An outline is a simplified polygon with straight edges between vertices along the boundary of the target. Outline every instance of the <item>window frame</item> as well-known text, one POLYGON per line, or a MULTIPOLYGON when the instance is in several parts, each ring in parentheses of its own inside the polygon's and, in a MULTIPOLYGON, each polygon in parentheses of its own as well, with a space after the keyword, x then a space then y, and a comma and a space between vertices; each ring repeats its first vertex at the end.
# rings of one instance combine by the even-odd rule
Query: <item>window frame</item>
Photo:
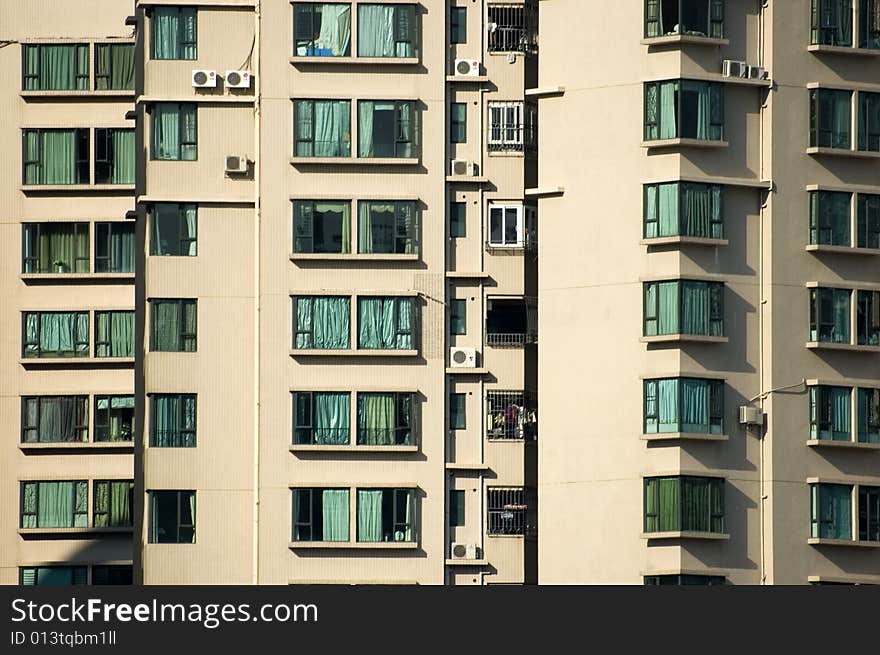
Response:
POLYGON ((529 531, 528 521, 529 499, 528 490, 524 487, 486 486, 486 534, 491 536, 506 535, 525 536, 529 531), (512 521, 508 525, 505 521, 512 521))
POLYGON ((853 295, 853 289, 831 287, 814 287, 809 289, 810 308, 809 315, 809 341, 817 343, 834 343, 851 344, 853 333, 852 317, 853 295), (846 339, 837 340, 822 338, 827 328, 830 335, 834 336, 836 327, 834 320, 835 295, 846 294, 847 300, 847 326, 846 339), (830 323, 825 320, 824 311, 827 307, 831 317, 830 323))
POLYGON ((647 281, 643 283, 643 337, 685 336, 712 337, 725 337, 725 282, 687 278, 647 281), (707 334, 694 334, 682 332, 684 295, 682 291, 682 283, 702 284, 707 286, 707 334), (660 333, 659 321, 660 311, 659 307, 660 301, 659 285, 673 283, 678 284, 678 294, 677 321, 678 331, 673 333, 660 333), (656 288, 653 296, 654 306, 650 307, 648 290, 652 287, 656 288), (656 322, 656 326, 652 334, 648 328, 650 320, 656 322), (717 327, 718 334, 713 334, 713 325, 717 327))
POLYGON ((841 150, 852 150, 854 140, 853 109, 854 91, 850 89, 843 89, 822 87, 810 89, 809 97, 810 101, 809 144, 811 148, 825 148, 841 150), (839 144, 835 145, 834 139, 835 131, 834 127, 824 127, 825 122, 831 125, 836 123, 835 119, 838 103, 834 101, 842 94, 848 95, 848 103, 846 145, 839 144), (830 109, 830 113, 825 110, 830 109))
POLYGON ((816 482, 809 484, 810 490, 810 536, 814 539, 843 539, 849 541, 854 540, 858 527, 852 520, 854 493, 857 485, 851 484, 816 482), (850 524, 850 537, 823 537, 823 525, 834 525, 835 521, 833 514, 830 518, 822 514, 822 502, 821 498, 823 489, 832 487, 841 488, 848 488, 849 494, 848 520, 850 524))
POLYGON ((122 528, 133 527, 134 523, 134 479, 93 479, 91 499, 92 523, 95 528, 122 528), (109 525, 110 521, 111 508, 113 504, 113 491, 115 487, 112 483, 129 483, 128 492, 129 515, 132 522, 126 525, 109 525), (106 486, 107 509, 99 512, 97 507, 98 491, 99 485, 106 486), (99 516, 106 517, 106 525, 99 526, 98 523, 99 516))
POLYGON ((837 24, 839 20, 837 15, 839 6, 836 0, 811 0, 811 32, 810 41, 811 45, 824 45, 836 47, 854 47, 854 20, 855 14, 852 0, 848 0, 850 16, 850 36, 849 43, 837 42, 837 24))
POLYGON ((329 199, 325 200, 309 199, 293 199, 291 203, 292 221, 292 252, 296 254, 323 254, 334 255, 351 254, 352 246, 352 223, 353 203, 351 199, 329 199), (318 220, 318 212, 316 208, 320 204, 338 204, 343 207, 343 223, 341 233, 339 251, 315 251, 315 227, 318 220), (302 248, 302 242, 311 241, 311 248, 302 248), (344 243, 343 237, 347 230, 349 237, 349 244, 344 243), (346 231, 344 223, 347 218, 349 225, 346 231), (305 219, 307 209, 310 219, 305 219), (348 210, 346 215, 345 208, 348 210))
POLYGON ((43 443, 72 444, 89 442, 89 415, 88 396, 83 394, 70 394, 66 395, 29 395, 21 396, 21 416, 20 443, 24 445, 43 443), (75 420, 74 431, 80 433, 80 438, 72 441, 57 440, 47 441, 40 441, 39 436, 42 413, 42 403, 56 399, 71 398, 75 400, 78 406, 75 410, 75 420), (36 414, 37 419, 36 424, 29 424, 28 419, 28 403, 36 403, 36 414), (28 439, 27 434, 34 432, 35 439, 28 439))
POLYGON ((643 477, 643 529, 646 534, 657 534, 683 532, 705 532, 685 525, 684 502, 684 487, 682 483, 686 480, 697 481, 706 484, 707 498, 707 514, 705 518, 709 527, 708 534, 725 534, 727 529, 726 508, 726 479, 722 477, 710 476, 682 475, 661 475, 643 477), (651 481, 676 480, 678 493, 676 495, 678 516, 674 529, 661 530, 659 524, 661 512, 661 503, 660 484, 655 485, 651 491, 651 481), (718 494, 720 513, 716 513, 712 507, 714 494, 718 494), (656 509, 656 513, 649 513, 649 495, 653 496, 651 503, 656 509), (656 523, 657 530, 651 530, 649 522, 653 519, 656 523))
POLYGON ((373 155, 361 154, 361 134, 358 135, 357 159, 419 159, 421 155, 421 123, 419 106, 417 100, 407 99, 386 99, 362 98, 357 100, 356 111, 359 131, 361 123, 361 112, 366 102, 373 105, 374 119, 376 110, 375 105, 379 103, 393 103, 394 137, 392 145, 394 153, 390 155, 375 155, 375 141, 373 141, 373 155), (402 126, 406 123, 404 116, 403 106, 409 106, 411 119, 409 128, 411 139, 404 138, 405 131, 402 126), (407 146, 410 150, 410 156, 405 154, 407 146))
POLYGON ((91 520, 88 499, 89 492, 87 479, 71 479, 53 480, 21 480, 19 484, 19 529, 33 529, 54 530, 72 528, 89 528, 91 520), (54 483, 72 483, 73 497, 71 505, 70 525, 55 527, 38 525, 40 516, 39 509, 39 501, 40 489, 43 484, 51 484, 54 483), (28 485, 34 485, 34 504, 36 508, 35 513, 25 512, 25 490, 28 485), (35 527, 28 528, 24 525, 26 516, 34 516, 35 527), (85 511, 76 511, 79 504, 85 504, 85 511), (83 525, 77 525, 77 516, 83 517, 83 525), (85 488, 85 500, 81 503, 80 495, 85 488))
POLYGON ((66 222, 22 222, 22 274, 60 274, 54 269, 47 271, 39 270, 40 257, 39 252, 39 245, 41 234, 46 227, 74 225, 74 241, 84 236, 87 249, 85 256, 75 254, 73 260, 73 269, 65 274, 76 273, 92 273, 90 234, 89 222, 83 221, 66 222), (26 256, 28 239, 32 245, 31 252, 36 253, 30 257, 26 256), (77 263, 85 262, 84 270, 79 270, 77 263), (32 262, 33 270, 28 271, 28 262, 32 262))
POLYGON ((21 51, 21 88, 23 92, 46 91, 60 93, 79 93, 91 91, 91 79, 90 72, 92 65, 92 55, 88 42, 74 43, 65 43, 23 43, 21 51), (74 89, 54 89, 44 88, 41 83, 41 78, 43 51, 44 46, 55 47, 74 47, 73 57, 74 61, 74 89), (27 51, 34 48, 37 53, 37 68, 39 72, 35 74, 29 74, 27 70, 27 51), (80 68, 80 49, 85 49, 87 54, 85 72, 80 68), (27 89, 28 80, 36 80, 35 88, 27 89), (80 88, 79 83, 85 79, 84 87, 80 88))
POLYGON ((405 350, 417 350, 419 345, 418 338, 420 331, 419 317, 420 313, 416 304, 417 296, 405 295, 358 295, 356 309, 357 350, 405 350), (409 336, 411 348, 369 348, 361 344, 361 319, 362 313, 361 302, 365 300, 377 300, 391 300, 395 301, 394 319, 395 325, 394 331, 395 337, 409 336), (404 329, 401 325, 403 321, 401 319, 404 308, 408 305, 410 311, 409 330, 404 329), (404 304, 400 302, 405 300, 409 302, 404 304))
POLYGON ((198 17, 199 13, 198 6, 187 6, 159 5, 148 8, 148 16, 150 20, 149 60, 162 61, 198 61, 198 17), (176 10, 177 14, 181 19, 187 14, 191 13, 193 18, 193 40, 186 40, 182 19, 176 36, 176 41, 179 52, 184 53, 186 46, 192 46, 194 53, 193 57, 170 58, 158 57, 156 53, 156 10, 168 12, 169 14, 176 10))
POLYGON ((449 41, 450 45, 459 44, 463 44, 467 42, 467 6, 453 6, 450 6, 450 22, 449 41))
POLYGON ((858 485, 856 515, 856 526, 857 540, 861 542, 880 542, 880 486, 858 485))
POLYGON ((416 488, 412 487, 390 487, 380 486, 378 487, 357 487, 354 495, 355 509, 355 516, 359 518, 359 491, 382 491, 382 522, 383 532, 386 523, 385 506, 386 493, 392 493, 391 505, 392 513, 390 523, 392 537, 399 532, 406 533, 408 528, 413 538, 409 540, 369 541, 361 540, 359 520, 357 521, 355 538, 357 543, 378 544, 396 543, 401 544, 415 544, 419 542, 418 515, 416 488), (411 511, 410 521, 406 521, 405 511, 401 521, 398 509, 400 495, 405 498, 409 496, 411 511))
POLYGON ((149 448, 194 448, 198 446, 197 432, 198 428, 198 395, 194 393, 150 393, 149 398, 149 409, 150 413, 149 428, 149 448), (171 398, 176 396, 178 403, 177 419, 173 437, 176 443, 172 445, 160 445, 158 441, 156 417, 157 413, 156 406, 158 398, 171 398), (192 403, 193 427, 186 427, 187 404, 192 403), (191 444, 186 443, 191 439, 191 444))
POLYGON ((193 257, 198 256, 198 203, 176 203, 170 202, 168 203, 154 203, 150 210, 149 251, 149 256, 164 257, 168 256, 177 257, 193 257), (173 212, 177 215, 178 239, 178 254, 160 254, 157 247, 155 223, 159 207, 176 208, 173 212), (186 212, 190 209, 195 209, 195 237, 189 237, 186 221, 186 212), (189 246, 194 244, 196 253, 188 255, 189 246))
POLYGON ((358 224, 358 236, 357 253, 371 255, 375 254, 384 255, 419 255, 421 247, 420 241, 421 215, 417 202, 413 200, 357 200, 358 224), (360 217, 362 206, 372 204, 393 205, 395 214, 393 243, 395 252, 383 253, 375 251, 361 252, 360 217), (406 229, 406 207, 410 210, 412 218, 412 238, 408 235, 406 229), (407 252, 408 247, 412 252, 407 252))
MULTIPOLYGON (((114 409, 118 411, 123 408, 113 408, 113 400, 117 398, 131 398, 134 402, 134 396, 129 394, 95 394, 93 403, 94 419, 93 441, 96 443, 122 443, 133 442, 134 438, 134 406, 131 407, 131 417, 129 423, 129 438, 113 440, 109 439, 98 439, 99 432, 106 429, 109 438, 110 428, 114 413, 114 409), (97 406, 101 400, 106 400, 107 404, 107 409, 101 409, 97 406), (106 416, 106 422, 103 420, 106 416)), ((120 424, 124 423, 123 417, 118 417, 120 424)))
POLYGON ((852 207, 854 193, 849 192, 831 191, 820 189, 818 190, 810 191, 810 217, 809 225, 810 231, 809 244, 814 245, 827 245, 851 247, 852 243, 852 207), (840 200, 843 195, 848 198, 847 204, 848 208, 845 225, 847 237, 846 243, 834 243, 835 220, 840 220, 833 211, 836 206, 835 199, 840 200))
POLYGON ((857 345, 880 346, 880 291, 859 289, 855 291, 856 311, 856 327, 854 331, 857 345))
POLYGON ((467 429, 467 394, 460 392, 451 392, 449 395, 449 428, 452 430, 463 430, 467 429))
POLYGON ((530 152, 535 149, 537 141, 537 112, 535 106, 530 102, 521 100, 507 101, 487 101, 487 140, 486 145, 488 153, 499 152, 530 152))
POLYGON ((412 55, 406 59, 419 57, 420 51, 420 35, 418 5, 413 3, 369 1, 367 2, 358 2, 354 5, 357 9, 357 31, 358 51, 357 56, 370 58, 377 57, 384 59, 397 59, 404 58, 397 55, 382 57, 378 55, 360 55, 360 48, 361 37, 360 30, 360 8, 366 6, 377 6, 392 7, 394 12, 392 21, 394 25, 393 32, 395 53, 399 44, 410 44, 412 55), (410 27, 410 32, 405 39, 401 30, 402 20, 399 13, 404 10, 408 10, 412 12, 410 27))
POLYGON ((856 91, 856 100, 857 150, 864 152, 880 152, 880 92, 856 91))
POLYGON ((159 489, 148 491, 149 507, 149 526, 147 544, 193 544, 197 543, 196 527, 197 523, 197 490, 172 490, 159 489), (174 541, 161 541, 153 537, 157 529, 158 511, 156 494, 176 494, 176 533, 174 541), (186 523, 182 522, 183 513, 182 506, 183 501, 192 496, 192 523, 186 523), (181 530, 192 529, 192 541, 181 541, 181 530))
POLYGON ((450 335, 463 335, 467 334, 467 299, 454 298, 450 300, 450 335))
POLYGON ((466 490, 450 489, 448 495, 449 513, 448 527, 453 528, 458 527, 462 527, 466 525, 466 511, 465 507, 466 499, 466 490))
POLYGON ((649 183, 643 184, 643 239, 660 239, 672 237, 719 239, 725 239, 724 218, 724 185, 708 183, 690 182, 680 180, 671 182, 649 183), (708 233, 704 235, 694 234, 687 234, 686 223, 685 198, 687 187, 700 187, 705 188, 709 202, 708 211, 708 233), (660 188, 665 186, 675 186, 678 201, 676 221, 677 233, 673 235, 660 234, 661 215, 660 208, 660 188), (655 225, 656 236, 649 236, 649 228, 651 224, 655 225), (655 189, 653 206, 649 199, 651 189, 655 189), (655 218, 649 218, 652 212, 655 218))
POLYGON ((450 238, 466 238, 467 232, 467 202, 451 200, 449 204, 450 219, 449 220, 449 234, 450 238))
MULTIPOLYGON (((112 352, 112 341, 113 323, 117 316, 123 314, 131 314, 134 318, 135 310, 95 310, 94 348, 94 358, 111 358, 124 357, 128 358, 128 355, 120 355, 112 352), (98 335, 98 330, 99 316, 109 315, 108 340, 99 340, 98 335), (101 354, 101 347, 106 347, 108 354, 101 354)), ((132 351, 136 345, 132 342, 132 351)), ((132 340, 134 341, 134 333, 132 333, 132 340)), ((130 357, 133 358, 133 353, 130 357)))
POLYGON ((467 143, 467 112, 468 106, 466 102, 450 102, 450 143, 455 144, 462 144, 467 143))
POLYGON ((839 385, 810 385, 809 390, 809 405, 810 439, 825 442, 853 442, 852 410, 852 402, 853 388, 839 385), (847 404, 846 423, 847 429, 844 439, 837 439, 834 427, 839 418, 834 404, 835 390, 846 390, 848 400, 847 404), (827 433, 830 438, 823 438, 822 435, 827 433))
POLYGON ((374 447, 364 441, 360 417, 361 409, 361 398, 372 396, 391 396, 394 408, 394 443, 389 447, 409 447, 416 446, 417 442, 416 415, 416 398, 414 392, 357 391, 356 396, 356 412, 358 418, 356 428, 356 437, 353 445, 361 447, 374 447), (409 416, 405 417, 407 405, 409 416))
POLYGON ((336 391, 318 391, 304 390, 291 392, 292 400, 292 424, 291 443, 295 446, 305 445, 331 447, 339 445, 352 446, 352 430, 350 417, 352 405, 352 392, 344 390, 336 391), (318 444, 315 432, 318 429, 315 424, 315 412, 316 395, 329 394, 346 394, 348 398, 349 427, 347 429, 346 440, 344 444, 318 444), (300 424, 298 407, 299 401, 307 398, 308 408, 308 422, 300 424), (302 430, 308 430, 308 440, 304 441, 297 439, 302 430))
MULTIPOLYGON (((290 536, 291 542, 299 544, 306 543, 351 543, 351 500, 352 496, 351 489, 347 487, 339 487, 327 486, 325 487, 291 487, 291 531, 290 536), (347 498, 349 525, 346 525, 346 531, 349 539, 327 541, 323 540, 323 533, 317 539, 316 513, 323 512, 323 491, 345 491, 347 498), (309 516, 307 521, 300 521, 295 513, 297 506, 296 494, 308 494, 308 501, 306 505, 309 509, 309 516), (298 537, 298 530, 307 529, 309 534, 309 538, 298 537)), ((323 515, 321 523, 323 525, 323 515)))
POLYGON ((89 311, 72 310, 68 311, 35 310, 21 312, 22 318, 21 332, 22 338, 22 357, 29 359, 64 358, 80 359, 91 357, 90 345, 91 317, 89 311), (58 354, 51 356, 44 356, 40 345, 41 317, 47 314, 72 314, 76 323, 85 315, 87 325, 85 341, 77 340, 78 336, 75 329, 73 351, 46 351, 69 354, 58 354), (27 342, 27 320, 30 315, 35 315, 37 319, 36 326, 36 342, 27 342), (28 354, 28 346, 34 347, 33 354, 28 354))
MULTIPOLYGON (((110 273, 133 274, 135 271, 123 271, 121 265, 114 263, 112 243, 114 235, 114 227, 118 228, 123 228, 123 234, 130 231, 132 234, 132 247, 134 251, 134 231, 135 227, 131 221, 98 221, 95 223, 94 246, 94 268, 96 273, 110 273), (99 255, 99 249, 98 245, 100 240, 106 240, 105 246, 107 255, 99 255)), ((131 258, 134 259, 134 253, 131 258)))
POLYGON ((352 100, 340 98, 292 98, 293 108, 293 157, 319 158, 331 161, 335 159, 352 159, 351 121, 352 100), (349 120, 348 140, 343 139, 341 143, 340 155, 315 155, 315 149, 316 123, 314 119, 316 103, 344 103, 349 120), (300 137, 297 129, 298 119, 301 107, 308 103, 310 118, 310 134, 308 139, 300 137), (299 154, 300 144, 308 144, 308 154, 299 154))
POLYGON ((198 103, 188 102, 163 101, 153 103, 149 110, 150 116, 149 155, 150 161, 180 161, 193 162, 198 161, 198 150, 199 132, 198 103), (156 124, 158 114, 155 110, 157 105, 162 105, 167 107, 176 106, 176 111, 178 118, 178 157, 159 156, 157 149, 156 136, 157 131, 156 124), (192 113, 193 139, 189 140, 187 136, 186 121, 183 116, 188 113, 192 113), (184 157, 184 148, 192 148, 193 158, 184 157))
MULTIPOLYGON (((678 10, 677 15, 680 26, 683 12, 683 4, 689 0, 645 0, 644 11, 644 38, 657 38, 686 35, 688 32, 659 33, 659 26, 665 2, 676 2, 678 10), (651 29, 651 23, 656 23, 656 29, 651 29)), ((690 0, 696 2, 704 2, 707 6, 707 31, 703 38, 724 39, 724 0, 690 0)))
POLYGON ((80 186, 92 184, 91 175, 91 134, 91 128, 22 128, 22 184, 26 186, 80 186), (76 181, 71 183, 49 183, 41 182, 27 183, 27 166, 35 166, 39 172, 36 178, 41 179, 45 167, 42 138, 44 132, 74 132, 74 165, 76 172, 76 181), (27 136, 31 133, 36 133, 41 137, 36 140, 36 159, 29 151, 27 143, 27 136))
POLYGON ((22 566, 18 567, 19 575, 19 586, 48 586, 39 584, 39 575, 40 571, 51 570, 68 570, 71 575, 71 584, 74 586, 84 586, 88 585, 88 567, 84 565, 35 565, 31 566, 22 566), (33 575, 33 584, 28 584, 25 579, 33 575), (29 576, 28 571, 32 572, 29 576))
POLYGON ((867 194, 857 193, 856 198, 856 247, 865 248, 880 249, 880 194, 867 194))
POLYGON ((680 376, 665 378, 652 378, 643 380, 643 434, 647 435, 656 434, 669 434, 660 430, 659 403, 659 382, 666 380, 676 380, 676 432, 686 434, 698 434, 684 430, 684 423, 682 415, 684 387, 682 381, 689 380, 706 383, 707 397, 705 410, 708 422, 708 434, 721 435, 725 433, 725 382, 721 380, 708 378, 700 378, 689 376, 680 376), (649 429, 649 421, 654 421, 655 429, 649 429))
POLYGON ((674 78, 645 82, 643 87, 644 103, 644 123, 643 138, 645 142, 688 139, 710 143, 715 142, 723 142, 725 138, 725 97, 723 83, 687 78, 674 78), (682 87, 683 83, 705 85, 709 106, 709 119, 707 123, 707 138, 703 139, 698 136, 683 136, 682 119, 683 96, 682 87), (663 138, 659 133, 662 121, 661 91, 661 87, 666 84, 674 84, 675 104, 675 135, 663 138), (657 132, 657 136, 652 138, 650 131, 653 127, 657 132), (651 107, 651 103, 656 103, 656 107, 651 107))
POLYGON ((193 353, 198 351, 198 301, 194 298, 150 298, 148 302, 150 307, 150 352, 175 352, 180 353, 184 352, 193 353), (180 348, 173 350, 157 349, 157 314, 156 309, 158 304, 178 304, 177 344, 180 348), (187 320, 186 315, 187 306, 192 306, 194 332, 187 332, 185 328, 187 320), (187 345, 192 342, 192 348, 188 350, 187 345))

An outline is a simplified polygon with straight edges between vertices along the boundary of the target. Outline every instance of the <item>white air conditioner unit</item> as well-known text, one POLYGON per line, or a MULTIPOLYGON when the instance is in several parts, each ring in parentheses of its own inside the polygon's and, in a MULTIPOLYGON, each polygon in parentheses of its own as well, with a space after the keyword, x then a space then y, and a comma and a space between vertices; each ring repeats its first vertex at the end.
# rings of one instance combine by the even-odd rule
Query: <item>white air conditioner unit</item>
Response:
POLYGON ((252 76, 251 72, 247 70, 231 70, 225 72, 225 84, 226 88, 250 88, 252 76))
POLYGON ((476 368, 476 349, 468 347, 450 347, 450 368, 476 368))
POLYGON ((456 176, 465 176, 472 177, 476 175, 476 168, 474 162, 466 160, 456 159, 451 161, 451 175, 456 176))
POLYGON ((480 75, 480 62, 476 60, 462 59, 455 59, 455 76, 462 77, 475 77, 480 75))
POLYGON ((246 173, 248 169, 248 160, 244 157, 232 155, 227 155, 225 159, 225 172, 228 174, 239 174, 246 173))
POLYGON ((765 79, 767 76, 767 72, 765 68, 760 66, 755 66, 753 65, 748 67, 748 77, 751 79, 765 79))
POLYGON ((216 71, 210 70, 192 70, 192 86, 196 88, 216 88, 217 84, 217 76, 216 71))
POLYGON ((476 544, 465 544, 452 542, 450 550, 452 560, 478 560, 479 548, 476 544))
POLYGON ((748 67, 746 63, 742 61, 732 60, 723 60, 722 65, 722 72, 723 76, 728 77, 743 78, 748 77, 748 67))
POLYGON ((739 423, 742 425, 747 425, 762 426, 764 421, 763 416, 763 412, 761 408, 750 406, 740 406, 739 411, 739 423))

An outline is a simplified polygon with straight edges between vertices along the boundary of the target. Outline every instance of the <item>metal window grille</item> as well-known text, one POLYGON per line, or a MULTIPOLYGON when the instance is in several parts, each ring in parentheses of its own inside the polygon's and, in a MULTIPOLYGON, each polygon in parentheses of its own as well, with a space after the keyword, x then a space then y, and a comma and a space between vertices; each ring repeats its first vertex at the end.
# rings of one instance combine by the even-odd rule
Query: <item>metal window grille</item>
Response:
POLYGON ((537 393, 529 391, 493 390, 487 392, 486 403, 486 435, 488 440, 531 440, 537 438, 537 393))
POLYGON ((489 535, 526 535, 526 513, 528 508, 526 502, 526 494, 524 488, 488 488, 487 493, 487 530, 489 535))
POLYGON ((538 44, 537 37, 538 15, 537 9, 534 3, 515 5, 509 4, 489 5, 488 10, 488 42, 487 46, 489 52, 513 52, 536 53, 538 44))

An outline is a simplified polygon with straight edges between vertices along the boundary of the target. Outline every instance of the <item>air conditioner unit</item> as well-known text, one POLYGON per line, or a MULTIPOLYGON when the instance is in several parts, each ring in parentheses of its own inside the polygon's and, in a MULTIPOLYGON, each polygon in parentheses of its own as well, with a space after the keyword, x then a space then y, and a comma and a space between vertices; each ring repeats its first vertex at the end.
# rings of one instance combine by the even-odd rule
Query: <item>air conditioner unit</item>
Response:
POLYGON ((739 411, 739 423, 742 425, 747 425, 762 426, 764 421, 763 416, 763 412, 761 408, 749 406, 740 406, 739 411))
POLYGON ((450 347, 450 368, 476 368, 476 349, 467 347, 450 347))
POLYGON ((748 77, 751 79, 765 79, 767 76, 767 72, 765 68, 760 66, 748 66, 748 77))
POLYGON ((476 175, 476 168, 474 163, 467 160, 456 159, 451 161, 451 175, 456 176, 467 176, 472 177, 476 175))
POLYGON ((723 60, 722 65, 722 74, 726 77, 732 77, 743 78, 748 76, 748 67, 745 62, 734 60, 723 60))
POLYGON ((192 70, 192 86, 198 88, 216 88, 217 84, 217 76, 216 71, 210 70, 192 70))
POLYGON ((450 550, 452 560, 478 560, 479 548, 476 544, 465 544, 452 542, 450 550))
POLYGON ((244 70, 231 70, 225 72, 225 84, 226 88, 249 88, 251 84, 252 75, 250 71, 244 70))
POLYGON ((464 77, 475 77, 480 75, 480 62, 476 60, 460 59, 455 59, 455 76, 464 77))
POLYGON ((246 173, 248 169, 248 160, 244 157, 232 155, 227 155, 225 159, 225 172, 228 174, 237 174, 246 173))

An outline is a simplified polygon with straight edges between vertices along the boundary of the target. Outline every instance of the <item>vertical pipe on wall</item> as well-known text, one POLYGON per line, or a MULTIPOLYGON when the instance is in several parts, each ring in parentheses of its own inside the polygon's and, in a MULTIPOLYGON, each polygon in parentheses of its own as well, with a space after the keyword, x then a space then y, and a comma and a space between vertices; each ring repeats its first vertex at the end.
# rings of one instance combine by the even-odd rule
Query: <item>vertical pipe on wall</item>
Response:
POLYGON ((253 238, 254 274, 254 305, 253 328, 254 332, 253 387, 253 478, 253 525, 252 584, 260 584, 259 523, 260 499, 260 328, 260 316, 261 306, 260 297, 261 203, 260 173, 261 161, 261 45, 260 37, 261 23, 261 0, 256 0, 254 8, 254 44, 253 51, 255 58, 252 63, 254 74, 254 230, 253 238))

